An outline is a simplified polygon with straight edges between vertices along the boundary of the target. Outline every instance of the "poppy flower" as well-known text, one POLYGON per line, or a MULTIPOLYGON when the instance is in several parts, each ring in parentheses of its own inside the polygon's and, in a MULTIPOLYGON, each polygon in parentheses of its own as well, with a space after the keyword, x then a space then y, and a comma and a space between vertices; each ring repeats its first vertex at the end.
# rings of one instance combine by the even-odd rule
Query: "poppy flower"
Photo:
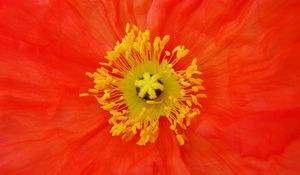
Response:
POLYGON ((300 173, 300 117, 300 59, 300 3, 296 0, 285 1, 257 0, 242 1, 230 0, 219 1, 197 0, 112 1, 88 0, 31 0, 25 1, 5 0, 0 2, 0 139, 0 174, 111 174, 116 175, 131 174, 204 174, 211 175, 250 174, 295 175, 300 173))

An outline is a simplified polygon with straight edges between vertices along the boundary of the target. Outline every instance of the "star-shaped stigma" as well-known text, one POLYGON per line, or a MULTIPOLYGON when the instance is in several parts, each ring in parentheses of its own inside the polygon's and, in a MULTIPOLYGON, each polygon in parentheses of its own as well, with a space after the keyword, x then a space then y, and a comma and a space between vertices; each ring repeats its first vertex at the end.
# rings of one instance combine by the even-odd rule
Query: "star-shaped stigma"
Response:
POLYGON ((162 92, 164 89, 163 83, 159 80, 160 76, 157 74, 154 75, 149 73, 150 72, 147 72, 142 75, 144 76, 140 78, 141 79, 135 81, 135 85, 137 93, 138 96, 143 99, 148 100, 153 100, 159 97, 162 92))

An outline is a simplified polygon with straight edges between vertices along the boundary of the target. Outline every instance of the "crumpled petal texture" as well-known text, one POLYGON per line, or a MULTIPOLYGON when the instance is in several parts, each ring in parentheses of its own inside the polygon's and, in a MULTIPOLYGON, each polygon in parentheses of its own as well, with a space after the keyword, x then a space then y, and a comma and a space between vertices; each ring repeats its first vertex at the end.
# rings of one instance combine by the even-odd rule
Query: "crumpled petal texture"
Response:
POLYGON ((234 174, 251 175, 263 174, 272 175, 282 174, 295 175, 300 174, 300 143, 299 139, 300 127, 300 58, 300 2, 296 0, 283 1, 257 0, 123 0, 27 0, 5 0, 0 3, 0 174, 24 175, 55 174, 110 174, 115 175, 162 174, 183 175, 187 174, 228 175, 234 174), (78 94, 84 91, 93 84, 83 73, 87 71, 94 71, 108 50, 112 49, 116 41, 122 39, 126 23, 136 24, 140 29, 149 29, 152 36, 168 34, 172 37, 168 48, 181 44, 190 50, 190 54, 177 68, 183 69, 193 58, 197 56, 208 98, 202 102, 201 114, 193 122, 186 132, 187 142, 184 146, 179 146, 165 119, 160 120, 160 133, 157 141, 144 147, 136 146, 135 141, 125 142, 118 137, 112 137, 109 132, 110 126, 107 122, 109 114, 101 110, 94 99, 79 98, 78 94))

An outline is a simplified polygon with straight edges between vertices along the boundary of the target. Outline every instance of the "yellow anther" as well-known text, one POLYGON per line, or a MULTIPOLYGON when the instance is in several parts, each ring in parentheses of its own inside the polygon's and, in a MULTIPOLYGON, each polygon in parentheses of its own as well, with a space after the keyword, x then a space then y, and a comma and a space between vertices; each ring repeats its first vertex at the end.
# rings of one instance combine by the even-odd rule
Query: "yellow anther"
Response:
POLYGON ((198 101, 196 96, 195 95, 191 95, 192 102, 196 105, 198 105, 198 101))
POLYGON ((87 93, 83 93, 79 94, 80 97, 89 96, 89 94, 87 93))
POLYGON ((207 98, 206 94, 197 94, 196 97, 199 98, 207 98))
POLYGON ((91 78, 93 78, 93 74, 89 72, 86 72, 85 75, 91 78))
POLYGON ((161 44, 160 42, 160 47, 164 47, 169 40, 170 40, 170 36, 169 35, 165 35, 163 38, 161 44))
POLYGON ((192 118, 199 114, 200 114, 199 110, 197 110, 193 112, 188 115, 188 118, 192 118))
POLYGON ((128 33, 130 28, 130 26, 127 22, 125 32, 128 33))
POLYGON ((184 81, 180 83, 184 86, 190 86, 191 84, 187 82, 184 82, 184 81))
POLYGON ((177 134, 176 136, 177 142, 178 140, 179 145, 184 145, 184 139, 182 135, 181 134, 177 134))
MULTIPOLYGON (((192 83, 197 84, 201 84, 202 82, 202 80, 201 79, 189 78, 189 81, 192 83)), ((203 85, 202 88, 204 88, 203 85)))
POLYGON ((168 56, 172 55, 171 54, 169 51, 165 51, 165 55, 168 56))
POLYGON ((89 89, 88 91, 91 93, 98 93, 100 91, 96 89, 89 89))

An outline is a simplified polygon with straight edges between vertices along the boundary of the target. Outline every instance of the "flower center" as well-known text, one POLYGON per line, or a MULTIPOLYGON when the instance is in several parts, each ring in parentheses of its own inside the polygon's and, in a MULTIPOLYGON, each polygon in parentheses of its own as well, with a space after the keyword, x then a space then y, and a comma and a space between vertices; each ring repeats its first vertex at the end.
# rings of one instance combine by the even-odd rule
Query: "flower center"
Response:
POLYGON ((135 85, 137 93, 137 95, 141 98, 145 100, 153 100, 159 97, 162 92, 164 89, 163 83, 161 82, 159 78, 160 78, 159 74, 154 74, 156 75, 150 74, 149 72, 145 72, 142 77, 135 81, 135 85))
POLYGON ((149 31, 142 32, 136 26, 126 25, 126 34, 122 41, 117 43, 113 50, 107 53, 105 58, 108 62, 100 62, 101 67, 94 73, 87 72, 86 75, 94 79, 94 87, 89 89, 87 93, 80 94, 80 96, 95 96, 102 109, 106 110, 112 115, 108 121, 113 126, 110 131, 113 136, 122 135, 122 139, 129 140, 139 135, 138 145, 144 145, 149 142, 155 142, 158 136, 159 130, 159 121, 160 117, 164 117, 169 121, 171 130, 174 131, 177 140, 180 145, 184 145, 184 132, 190 124, 190 120, 200 114, 200 106, 199 99, 207 96, 203 93, 204 87, 202 86, 201 73, 198 69, 196 58, 192 59, 190 65, 180 70, 175 70, 174 67, 178 62, 188 54, 188 50, 181 46, 175 47, 171 52, 165 49, 165 47, 170 38, 167 34, 164 38, 155 37, 154 41, 151 41, 149 31))

